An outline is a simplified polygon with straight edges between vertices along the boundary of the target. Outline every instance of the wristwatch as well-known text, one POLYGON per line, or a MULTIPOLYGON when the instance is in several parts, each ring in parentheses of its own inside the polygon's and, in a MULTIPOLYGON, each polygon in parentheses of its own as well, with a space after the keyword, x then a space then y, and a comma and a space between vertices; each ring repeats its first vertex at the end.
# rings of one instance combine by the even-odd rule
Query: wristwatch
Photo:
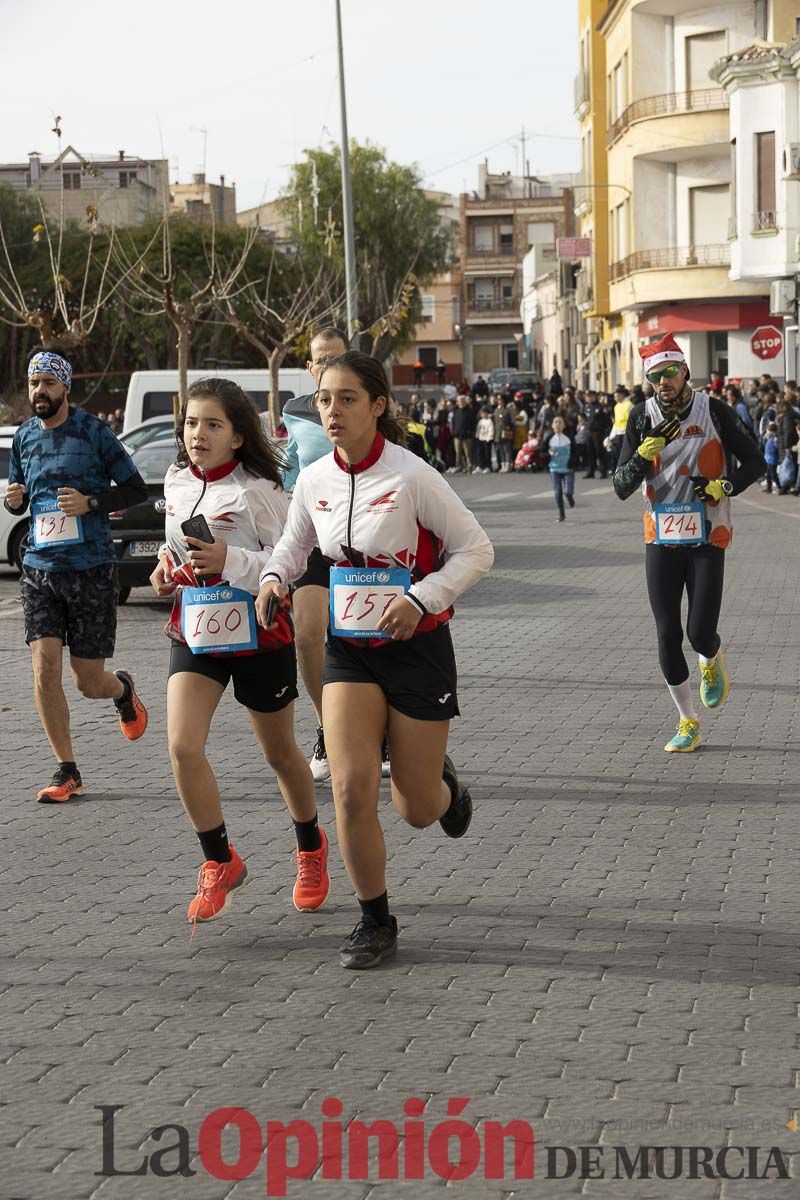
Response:
POLYGON ((99 503, 98 499, 94 496, 87 496, 88 509, 89 513, 99 513, 99 503))

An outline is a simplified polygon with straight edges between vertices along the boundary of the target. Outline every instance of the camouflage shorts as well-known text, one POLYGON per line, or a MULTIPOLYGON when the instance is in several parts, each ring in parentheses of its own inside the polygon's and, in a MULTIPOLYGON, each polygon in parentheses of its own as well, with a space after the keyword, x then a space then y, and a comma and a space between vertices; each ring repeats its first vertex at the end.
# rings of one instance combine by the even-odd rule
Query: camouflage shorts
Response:
POLYGON ((117 567, 113 564, 102 564, 80 571, 56 572, 23 566, 20 588, 25 624, 26 643, 47 637, 59 638, 76 658, 103 659, 111 657, 114 651, 117 619, 117 567))

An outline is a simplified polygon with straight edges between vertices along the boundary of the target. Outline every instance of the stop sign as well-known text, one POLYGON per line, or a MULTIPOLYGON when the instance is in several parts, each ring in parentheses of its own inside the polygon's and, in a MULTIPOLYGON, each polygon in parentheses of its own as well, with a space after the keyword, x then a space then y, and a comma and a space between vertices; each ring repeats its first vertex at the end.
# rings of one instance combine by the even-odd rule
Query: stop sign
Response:
POLYGON ((754 354, 763 360, 776 358, 781 352, 783 348, 783 335, 781 330, 774 325, 760 326, 754 330, 751 339, 751 347, 754 354))

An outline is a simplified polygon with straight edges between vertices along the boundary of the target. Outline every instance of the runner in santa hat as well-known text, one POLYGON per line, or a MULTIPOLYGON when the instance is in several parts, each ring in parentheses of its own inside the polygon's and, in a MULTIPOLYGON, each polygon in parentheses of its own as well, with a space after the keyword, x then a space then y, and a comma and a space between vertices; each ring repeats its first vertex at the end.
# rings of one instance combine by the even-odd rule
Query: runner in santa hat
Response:
POLYGON ((660 664, 680 717, 675 735, 664 747, 669 752, 692 752, 700 742, 700 727, 693 701, 689 670, 682 648, 681 602, 685 589, 688 599, 687 636, 700 661, 700 700, 706 708, 719 708, 728 696, 729 686, 718 629, 723 587, 725 551, 732 541, 731 498, 744 490, 765 472, 762 457, 735 412, 719 399, 689 386, 689 370, 683 351, 670 334, 639 349, 646 377, 656 394, 631 410, 613 486, 624 501, 640 486, 644 501, 644 532, 648 594, 657 629, 660 664))

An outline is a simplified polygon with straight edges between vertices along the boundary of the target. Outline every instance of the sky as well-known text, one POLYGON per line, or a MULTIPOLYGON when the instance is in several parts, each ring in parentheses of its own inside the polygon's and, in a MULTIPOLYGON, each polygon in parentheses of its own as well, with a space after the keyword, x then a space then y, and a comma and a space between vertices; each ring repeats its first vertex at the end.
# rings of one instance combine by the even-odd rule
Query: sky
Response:
MULTIPOLYGON (((102 5, 95 0, 36 0, 0 0, 0 162, 26 161, 29 150, 55 156, 54 116, 60 114, 64 145, 73 144, 82 154, 125 153, 170 160, 170 179, 185 182, 205 165, 208 179, 236 182, 238 210, 275 197, 287 183, 289 166, 309 148, 340 140, 335 0, 140 0, 102 5)), ((492 170, 521 170, 520 130, 526 128, 526 159, 538 174, 578 170, 578 143, 572 101, 576 59, 577 0, 562 4, 528 0, 342 0, 349 137, 381 145, 397 162, 418 164, 427 187, 458 193, 475 188, 478 164, 487 156, 492 170)))

